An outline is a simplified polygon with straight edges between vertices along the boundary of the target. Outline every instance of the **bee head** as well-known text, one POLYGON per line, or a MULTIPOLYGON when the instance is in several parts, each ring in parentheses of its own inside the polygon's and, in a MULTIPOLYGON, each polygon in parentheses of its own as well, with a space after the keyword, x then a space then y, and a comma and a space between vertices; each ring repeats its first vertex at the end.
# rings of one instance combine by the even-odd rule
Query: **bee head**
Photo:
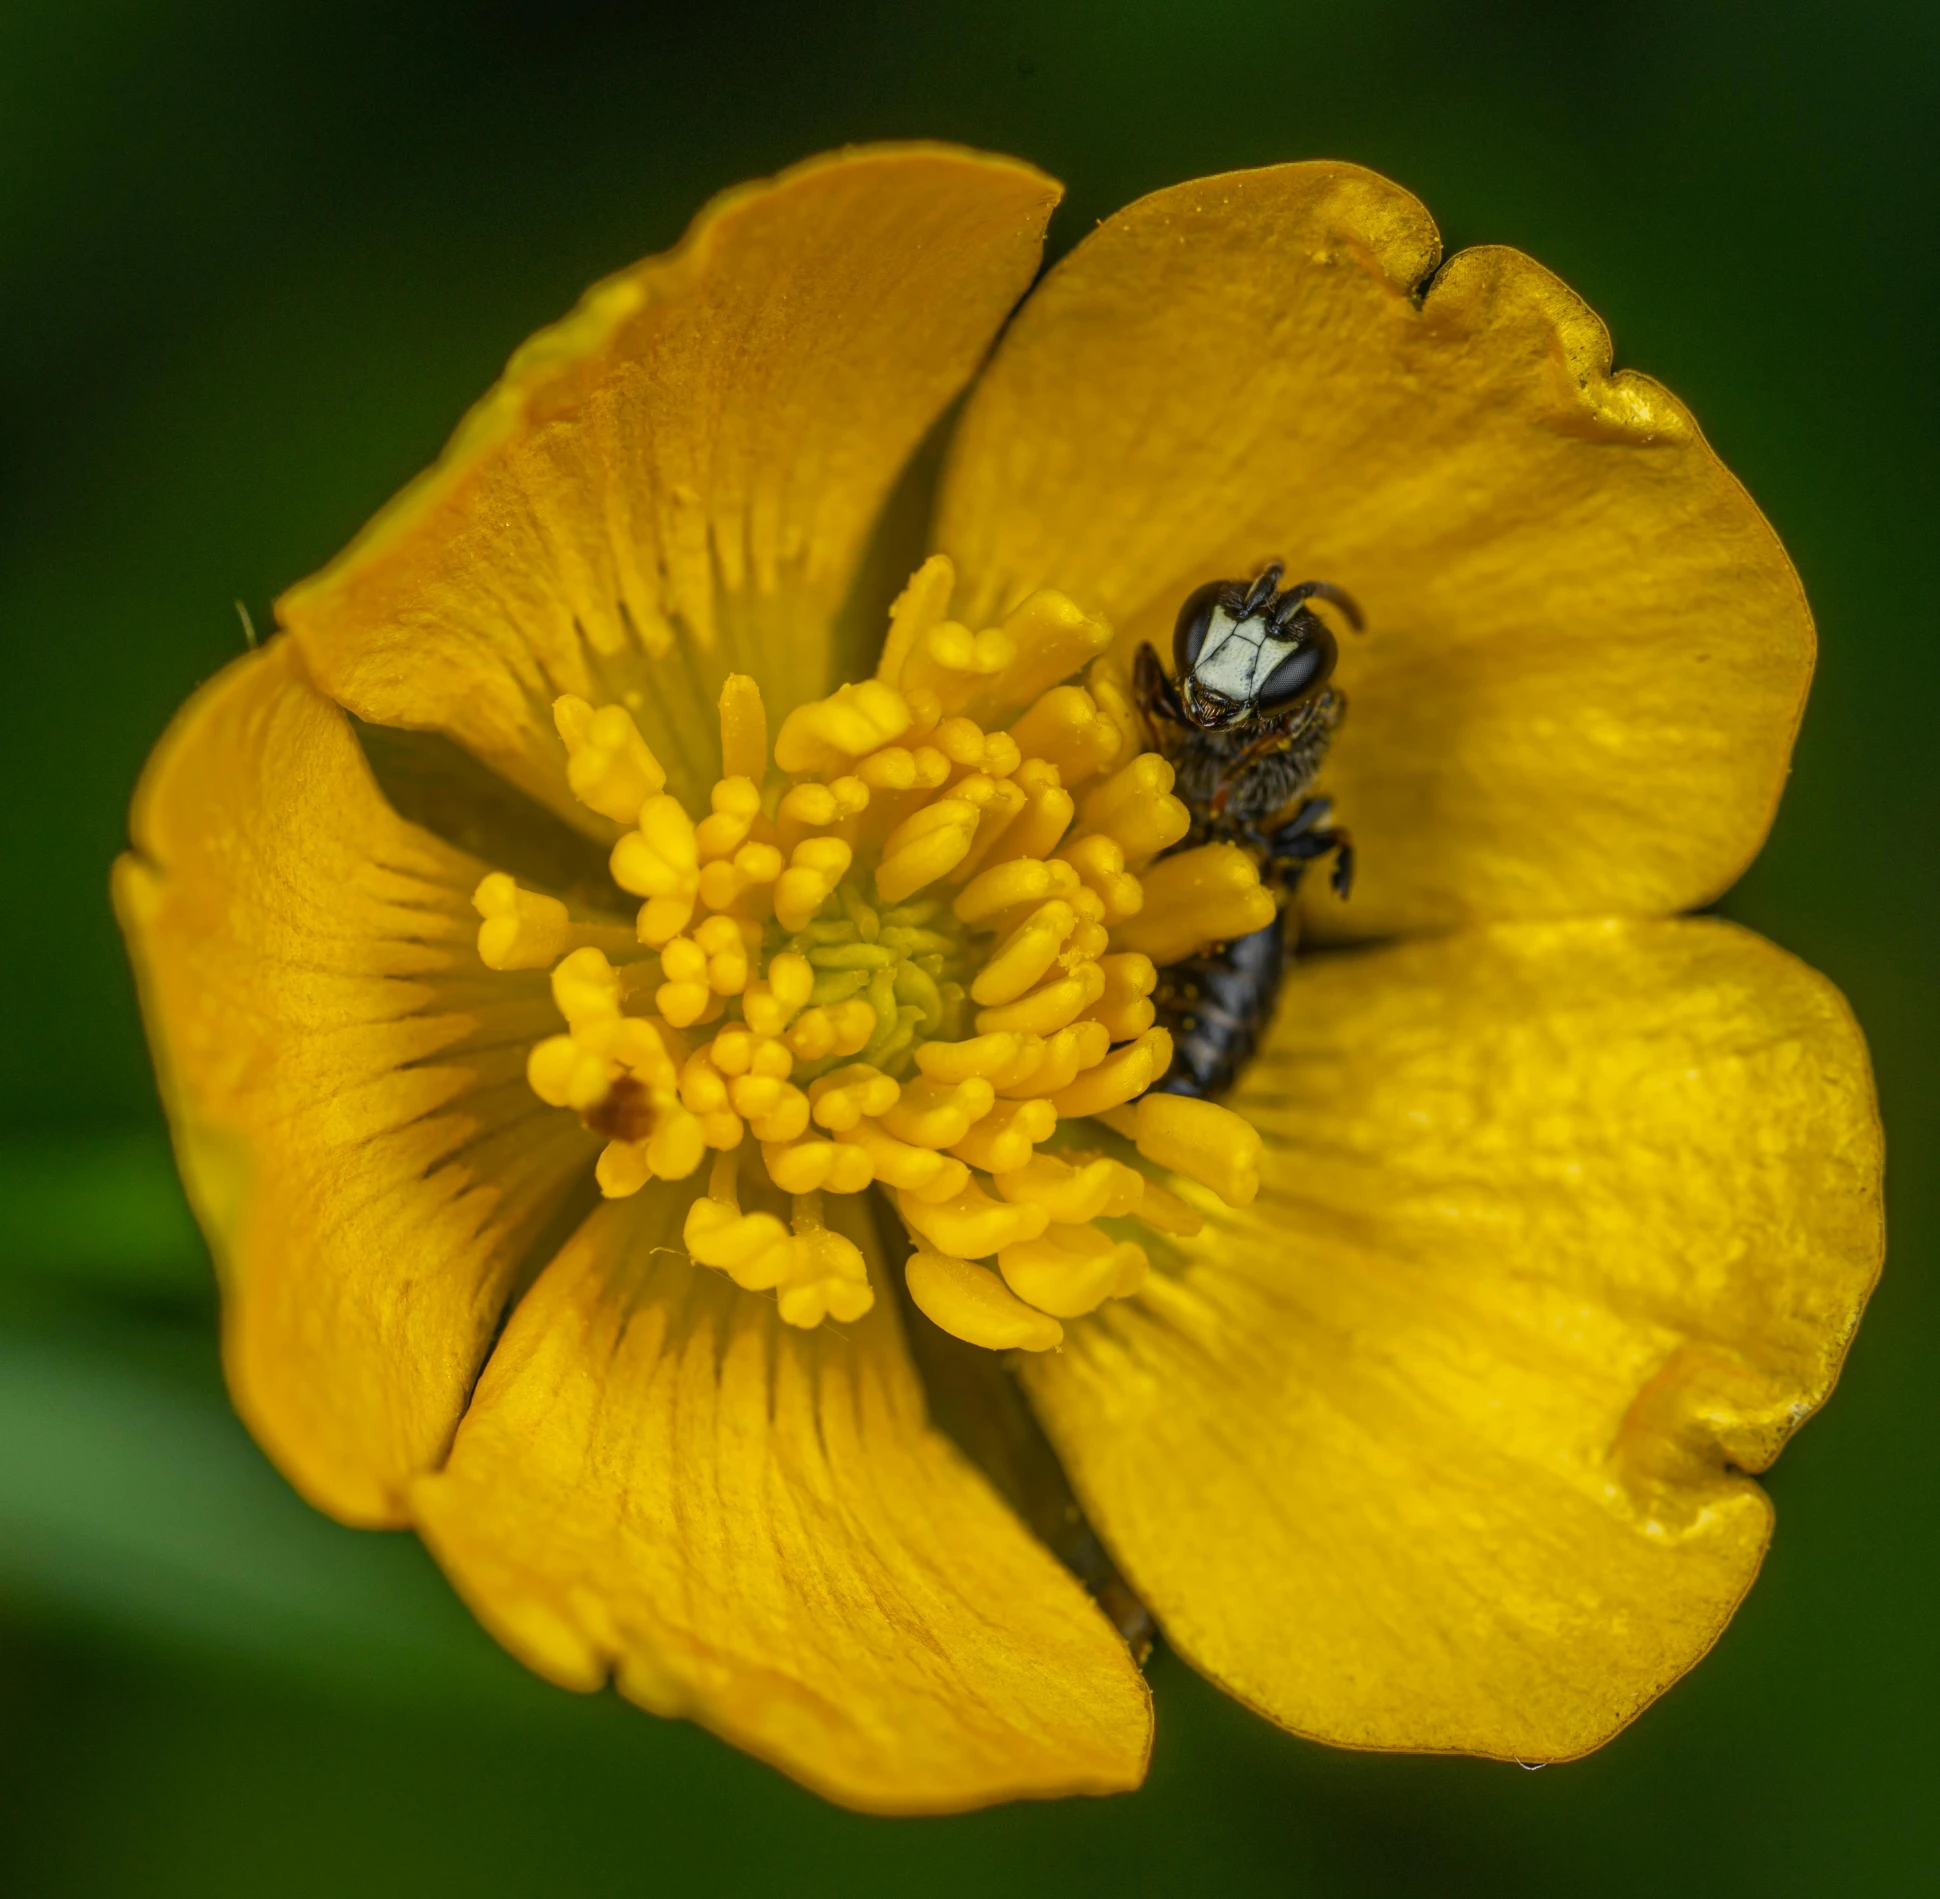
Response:
POLYGON ((1191 722, 1205 729, 1219 729, 1278 714, 1323 690, 1339 657, 1333 633, 1304 603, 1310 597, 1326 598, 1340 607, 1358 632, 1362 623, 1358 608, 1342 590, 1324 582, 1308 581, 1278 592, 1283 566, 1275 561, 1253 581, 1213 581, 1199 588, 1182 605, 1175 625, 1174 658, 1181 702, 1191 722))

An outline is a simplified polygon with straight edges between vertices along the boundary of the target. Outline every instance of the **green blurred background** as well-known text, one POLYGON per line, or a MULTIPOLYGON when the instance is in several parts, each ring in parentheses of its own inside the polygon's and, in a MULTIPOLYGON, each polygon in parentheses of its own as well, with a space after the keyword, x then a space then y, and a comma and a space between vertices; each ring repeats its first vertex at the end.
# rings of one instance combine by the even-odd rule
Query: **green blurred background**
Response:
POLYGON ((1931 6, 1404 0, 1293 4, 601 5, 585 0, 10 0, 0 15, 0 625, 9 713, 0 750, 5 1065, 0 1085, 0 1890, 23 1895, 420 1895, 889 1892, 1898 1894, 1935 1890, 1940 1828, 1934 1245, 1936 642, 1931 622, 1940 17, 1931 6), (1555 1770, 1335 1753, 1282 1737, 1158 1655, 1159 1751, 1143 1794, 930 1822, 869 1822, 831 1811, 695 1730, 540 1687, 473 1628, 412 1540, 344 1532, 301 1506, 230 1419, 215 1369, 208 1265, 176 1191, 104 883, 139 764, 176 704, 242 646, 237 616, 322 562, 436 447, 515 344, 603 271, 670 242, 709 192, 843 140, 934 134, 1025 154, 1070 181, 1058 247, 1135 194, 1192 174, 1312 154, 1364 161, 1423 195, 1454 246, 1502 240, 1545 259, 1607 316, 1619 355, 1676 388, 1781 529, 1818 609, 1823 661, 1773 843, 1724 908, 1829 972, 1869 1029, 1894 1148, 1892 1261, 1837 1398, 1773 1473, 1781 1530, 1761 1584, 1710 1660, 1602 1754, 1555 1770))

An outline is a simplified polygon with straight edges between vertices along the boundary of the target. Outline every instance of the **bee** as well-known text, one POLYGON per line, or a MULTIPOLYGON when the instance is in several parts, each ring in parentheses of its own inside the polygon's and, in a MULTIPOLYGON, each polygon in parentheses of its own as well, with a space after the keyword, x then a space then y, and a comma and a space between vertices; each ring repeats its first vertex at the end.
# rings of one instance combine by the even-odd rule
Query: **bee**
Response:
POLYGON ((1307 865, 1331 854, 1331 888, 1344 900, 1351 889, 1355 858, 1349 833, 1333 823, 1329 799, 1307 796, 1346 710, 1346 697, 1329 683, 1339 655, 1333 633, 1306 603, 1319 599, 1337 607, 1357 633, 1365 623, 1353 598, 1332 583, 1310 579, 1282 589, 1284 563, 1274 560, 1250 581, 1213 581, 1191 593, 1176 616, 1171 677, 1151 644, 1142 645, 1135 664, 1135 694, 1153 744, 1175 767, 1175 792, 1191 813, 1191 828, 1173 851, 1218 841, 1248 850, 1279 907, 1273 923, 1164 970, 1156 998, 1159 1020, 1174 1032, 1174 1060, 1155 1091, 1209 1098, 1226 1093, 1252 1055, 1271 1014, 1291 950, 1284 912, 1307 865))

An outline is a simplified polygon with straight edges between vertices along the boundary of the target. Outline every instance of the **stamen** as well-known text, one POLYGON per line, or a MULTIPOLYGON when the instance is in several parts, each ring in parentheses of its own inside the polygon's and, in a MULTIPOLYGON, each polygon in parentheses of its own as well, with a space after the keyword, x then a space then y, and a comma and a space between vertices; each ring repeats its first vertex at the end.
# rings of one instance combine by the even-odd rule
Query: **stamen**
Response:
POLYGON ((629 712, 614 704, 595 710, 584 699, 565 694, 553 703, 555 726, 568 751, 568 783, 575 797, 592 809, 623 824, 634 824, 645 801, 663 790, 666 774, 638 731, 629 712))
POLYGON ((724 779, 747 779, 758 785, 766 774, 769 754, 767 719, 758 683, 746 674, 730 674, 723 686, 719 704, 724 779))
POLYGON ((1060 1318, 1074 1318, 1093 1311, 1108 1298, 1129 1296, 1143 1284, 1149 1267, 1144 1249, 1132 1241, 1113 1241, 1093 1224, 1053 1224, 1035 1239, 1017 1242, 1000 1250, 998 1266, 1005 1281, 1018 1296, 1036 1308, 1060 1318))
POLYGON ((879 673, 789 713, 772 745, 758 685, 731 674, 719 696, 722 772, 701 812, 675 798, 626 710, 563 696, 554 708, 574 795, 626 829, 610 855, 614 880, 642 902, 632 932, 575 922, 562 902, 495 872, 478 887, 481 958, 497 969, 547 969, 565 1032, 540 1039, 526 1065, 533 1092, 603 1137, 597 1179, 608 1196, 713 1168, 683 1227, 694 1260, 776 1300, 784 1323, 857 1319, 874 1301, 861 1251, 826 1222, 823 1197, 883 1185, 917 1243, 906 1272, 919 1308, 957 1336, 994 1349, 1051 1350, 1069 1319, 1135 1291, 1150 1269, 1144 1247, 1092 1222, 1130 1218, 1164 1234, 1196 1231, 1202 1214, 1138 1167, 1066 1145, 1070 1120, 1099 1115, 1149 1160, 1240 1206, 1257 1190, 1259 1139, 1228 1110, 1146 1092, 1170 1064, 1171 1038, 1153 1024, 1156 965, 1270 920, 1273 904, 1247 854, 1222 845, 1164 857, 1189 825, 1164 759, 1139 750, 1135 710, 1102 659, 1111 629, 1056 593, 1035 593, 994 628, 949 620, 952 568, 936 556, 899 596, 879 673))
POLYGON ((1147 1095, 1136 1104, 1129 1133, 1141 1155, 1211 1188, 1227 1205, 1237 1208, 1252 1204, 1259 1190, 1263 1144, 1257 1131, 1238 1114, 1209 1101, 1173 1095, 1147 1095))
POLYGON ((1257 866, 1246 852, 1231 844, 1210 844, 1164 859, 1141 874, 1144 904, 1119 932, 1126 946, 1146 954, 1157 966, 1177 962, 1214 943, 1243 936, 1271 924, 1276 910, 1272 896, 1260 884, 1257 866))
POLYGON ((521 889, 508 873, 488 873, 475 890, 472 903, 483 920, 478 935, 478 954, 489 969, 510 970, 550 968, 571 944, 572 926, 565 904, 551 897, 521 889))
POLYGON ((1018 1349, 1036 1352, 1053 1349, 1062 1342, 1063 1329, 1057 1320, 1016 1298, 989 1269, 929 1248, 919 1248, 910 1258, 904 1271, 913 1302, 938 1326, 964 1341, 994 1350, 1018 1349))

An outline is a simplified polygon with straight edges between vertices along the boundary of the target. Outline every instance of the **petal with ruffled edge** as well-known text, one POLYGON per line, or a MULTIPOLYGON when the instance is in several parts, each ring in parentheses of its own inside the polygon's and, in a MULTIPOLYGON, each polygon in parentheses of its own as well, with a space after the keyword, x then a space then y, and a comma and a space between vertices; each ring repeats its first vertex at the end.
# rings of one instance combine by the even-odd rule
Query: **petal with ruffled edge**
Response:
POLYGON ((329 568, 277 604, 320 685, 374 723, 442 730, 579 825, 603 824, 570 796, 550 705, 562 692, 629 707, 681 796, 702 799, 718 772, 714 700, 730 669, 760 679, 773 716, 873 665, 873 654, 837 652, 836 615, 887 490, 931 424, 965 384, 1036 267, 1058 186, 1026 165, 941 146, 870 147, 817 160, 715 199, 676 250, 605 279, 568 318, 527 342, 430 472, 399 496, 329 568))
MULTIPOLYGON (((491 1358, 444 1473, 419 1481, 412 1496, 422 1532, 476 1612, 530 1667, 570 1688, 594 1689, 612 1672, 623 1694, 657 1713, 690 1716, 840 1803, 877 1812, 949 1812, 1009 1798, 1123 1790, 1142 1780, 1150 1739, 1149 1693, 1128 1651, 1100 1612, 928 1422, 890 1299, 853 1325, 799 1332, 780 1323, 773 1303, 691 1263, 680 1238, 692 1186, 655 1184, 635 1199, 602 1207, 536 1282, 491 1358)), ((829 1217, 864 1249, 879 1288, 885 1268, 855 1200, 831 1199, 829 1217)))
POLYGON ((1347 164, 1311 163, 1205 179, 1149 196, 1108 221, 1051 275, 1021 312, 967 408, 945 477, 937 544, 957 559, 973 607, 989 615, 1036 585, 1054 585, 1115 621, 1125 655, 1150 638, 1169 659, 1172 615, 1193 586, 1283 557, 1291 579, 1324 577, 1355 593, 1369 616, 1365 639, 1344 638, 1340 677, 1352 704, 1325 781, 1360 846, 1359 881, 1345 908, 1318 887, 1303 900, 1310 923, 1333 935, 1380 935, 1511 915, 1660 914, 1707 901, 1745 867, 1775 810, 1811 669, 1814 636, 1799 584, 1775 536, 1676 400, 1644 375, 1611 372, 1608 332, 1572 292, 1527 257, 1496 247, 1460 253, 1418 294, 1440 251, 1429 215, 1401 189, 1347 164))
POLYGON ((544 975, 487 972, 477 960, 471 894, 486 867, 397 818, 379 794, 344 714, 308 682, 285 640, 230 665, 181 712, 150 762, 134 803, 131 852, 116 864, 113 893, 133 957, 181 1170, 224 1282, 226 1363, 239 1410, 283 1469, 320 1506, 352 1522, 399 1523, 403 1479, 441 1460, 519 1265, 573 1176, 587 1169, 597 1145, 576 1120, 543 1107, 524 1080, 525 1048, 556 1023, 544 975))
POLYGON ((1828 1392, 1881 1258, 1880 1140, 1864 1047, 1837 992, 1783 953, 1731 925, 1690 921, 1515 925, 1305 963, 1291 976, 1270 1044, 1231 1102, 1268 1140, 1267 1182, 1252 1209, 1215 1215, 1142 1295, 1068 1327, 1064 1354, 1031 1361, 1023 1374, 1089 1513, 1174 1645, 1229 1691, 1293 1730, 1337 1743, 1544 1760, 1578 1755, 1605 1740, 1706 1652, 1754 1577, 1770 1532, 1770 1503, 1744 1472, 1762 1469, 1828 1392))

